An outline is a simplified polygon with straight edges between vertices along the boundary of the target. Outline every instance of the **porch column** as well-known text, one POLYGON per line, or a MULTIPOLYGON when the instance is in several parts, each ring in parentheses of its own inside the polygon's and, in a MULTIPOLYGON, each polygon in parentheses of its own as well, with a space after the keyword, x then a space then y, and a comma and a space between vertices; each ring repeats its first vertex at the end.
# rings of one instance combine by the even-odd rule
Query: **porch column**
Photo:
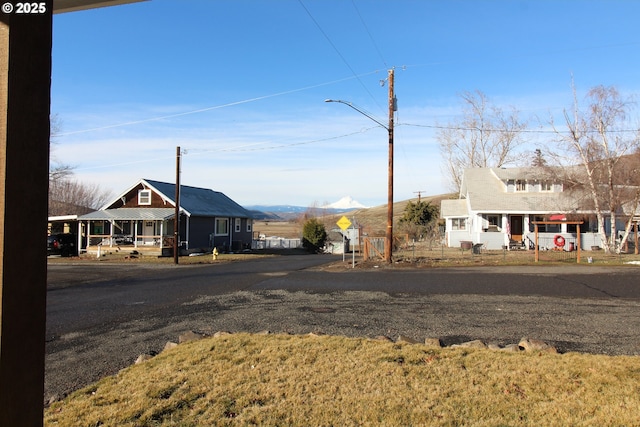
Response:
POLYGON ((189 247, 190 233, 189 234, 190 228, 190 216, 186 216, 186 228, 185 232, 186 240, 186 248, 188 251, 189 247))
POLYGON ((504 214, 506 215, 502 215, 502 231, 504 244, 504 246, 505 244, 508 248, 510 243, 509 228, 510 228, 509 223, 509 219, 508 215, 504 214))
POLYGON ((138 222, 136 219, 134 227, 134 247, 137 248, 138 246, 138 222))
POLYGON ((77 235, 77 252, 79 256, 81 254, 82 242, 82 221, 78 220, 77 235))
POLYGON ((52 0, 42 0, 45 11, 35 14, 21 14, 0 12, 0 426, 42 426, 43 420, 47 257, 44 239, 47 227, 48 179, 49 156, 52 25, 52 0), (21 242, 29 242, 28 256, 15 248, 21 242))

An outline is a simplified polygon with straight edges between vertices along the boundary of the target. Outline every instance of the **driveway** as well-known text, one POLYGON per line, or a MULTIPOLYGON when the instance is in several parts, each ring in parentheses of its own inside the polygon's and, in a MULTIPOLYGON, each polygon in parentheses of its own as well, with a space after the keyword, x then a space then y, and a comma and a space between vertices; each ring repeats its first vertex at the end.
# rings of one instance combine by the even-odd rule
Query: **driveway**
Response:
POLYGON ((422 340, 427 337, 438 337, 446 345, 477 339, 504 345, 517 342, 523 337, 538 338, 553 344, 561 351, 576 351, 615 355, 640 355, 638 335, 640 328, 640 268, 576 266, 551 267, 494 267, 414 270, 408 269, 351 270, 323 268, 337 258, 325 256, 288 256, 229 264, 191 266, 105 265, 50 265, 49 274, 45 400, 53 396, 61 396, 130 365, 140 354, 160 352, 167 341, 176 341, 179 334, 191 330, 205 334, 226 331, 306 333, 317 332, 339 335, 373 337, 384 335, 393 338, 403 335, 422 340))

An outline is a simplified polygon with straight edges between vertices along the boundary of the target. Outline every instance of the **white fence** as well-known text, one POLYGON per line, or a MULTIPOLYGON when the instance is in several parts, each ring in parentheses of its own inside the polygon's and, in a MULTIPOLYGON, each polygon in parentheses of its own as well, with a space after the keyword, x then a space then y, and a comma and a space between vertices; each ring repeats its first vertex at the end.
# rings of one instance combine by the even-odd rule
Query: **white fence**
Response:
POLYGON ((258 250, 271 249, 294 249, 302 247, 302 239, 268 238, 265 239, 255 240, 252 241, 252 249, 258 250))

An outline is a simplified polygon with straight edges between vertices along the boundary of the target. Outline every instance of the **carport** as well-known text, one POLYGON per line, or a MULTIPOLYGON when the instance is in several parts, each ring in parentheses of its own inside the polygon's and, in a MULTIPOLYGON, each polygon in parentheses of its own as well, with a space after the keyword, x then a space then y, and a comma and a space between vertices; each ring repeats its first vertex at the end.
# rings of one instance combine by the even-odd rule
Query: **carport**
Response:
POLYGON ((13 7, 13 2, 5 2, 0 17, 0 125, 2 131, 0 138, 0 210, 1 291, 0 302, 0 426, 42 426, 46 319, 46 289, 47 273, 46 246, 43 242, 47 225, 47 210, 48 198, 52 29, 53 14, 136 2, 140 0, 45 0, 37 2, 37 13, 19 14, 13 7), (15 248, 25 242, 29 244, 29 257, 15 248))

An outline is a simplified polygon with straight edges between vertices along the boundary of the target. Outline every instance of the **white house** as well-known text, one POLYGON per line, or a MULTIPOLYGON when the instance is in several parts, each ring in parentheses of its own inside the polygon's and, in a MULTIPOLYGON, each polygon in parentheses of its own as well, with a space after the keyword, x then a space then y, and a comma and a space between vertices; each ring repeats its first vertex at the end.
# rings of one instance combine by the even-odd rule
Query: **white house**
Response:
MULTIPOLYGON (((534 247, 534 223, 540 221, 548 221, 556 216, 563 218, 567 216, 580 221, 580 244, 582 249, 589 249, 602 246, 597 230, 596 220, 590 208, 591 202, 576 192, 565 191, 562 181, 557 178, 549 178, 548 171, 544 172, 539 168, 472 168, 465 171, 458 199, 441 201, 441 217, 446 220, 446 244, 450 247, 464 246, 466 241, 472 244, 483 244, 486 249, 529 249, 534 247)), ((543 249, 557 248, 567 250, 574 248, 577 243, 577 224, 539 224, 539 246, 543 249)))

